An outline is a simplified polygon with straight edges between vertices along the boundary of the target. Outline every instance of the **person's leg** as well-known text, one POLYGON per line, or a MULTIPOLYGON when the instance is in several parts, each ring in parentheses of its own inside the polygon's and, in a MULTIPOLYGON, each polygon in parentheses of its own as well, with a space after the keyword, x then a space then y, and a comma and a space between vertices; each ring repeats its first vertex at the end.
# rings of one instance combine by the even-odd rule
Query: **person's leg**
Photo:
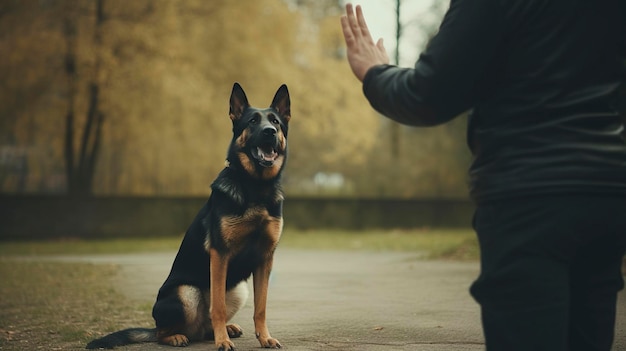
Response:
POLYGON ((522 278, 518 278, 518 282, 498 283, 494 277, 487 278, 489 287, 478 282, 474 286, 473 293, 481 303, 482 320, 486 343, 486 350, 493 351, 517 350, 522 351, 528 350, 565 351, 567 343, 568 321, 568 294, 566 273, 562 267, 553 266, 553 262, 528 260, 519 262, 517 267, 510 266, 499 271, 514 276, 534 276, 534 283, 530 284, 522 278), (492 289, 500 291, 492 294, 486 293, 481 294, 481 290, 492 289), (545 273, 540 276, 537 272, 545 273))
POLYGON ((626 199, 615 197, 611 198, 570 196, 503 202, 487 206, 478 206, 474 225, 481 245, 481 274, 471 289, 472 294, 481 305, 487 350, 593 350, 609 350, 613 336, 616 294, 622 287, 620 268, 626 242, 626 199))
POLYGON ((566 351, 569 325, 569 268, 567 258, 572 249, 567 245, 559 246, 560 239, 573 231, 572 226, 563 224, 571 222, 561 199, 529 198, 517 201, 505 201, 477 207, 474 224, 479 239, 481 252, 481 274, 471 287, 471 293, 481 306, 482 318, 487 351, 535 350, 566 351))
POLYGON ((621 265, 626 245, 626 200, 612 199, 590 199, 588 216, 593 222, 588 229, 586 240, 575 257, 571 269, 570 328, 569 339, 570 351, 607 351, 611 349, 614 333, 617 294, 623 287, 621 265))

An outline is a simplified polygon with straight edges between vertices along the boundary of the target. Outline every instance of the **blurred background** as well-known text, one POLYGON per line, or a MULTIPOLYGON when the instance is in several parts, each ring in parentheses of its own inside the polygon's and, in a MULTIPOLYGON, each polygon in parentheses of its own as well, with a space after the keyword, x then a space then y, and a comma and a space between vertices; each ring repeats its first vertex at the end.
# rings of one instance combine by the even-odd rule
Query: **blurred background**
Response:
MULTIPOLYGON (((228 114, 228 99, 233 82, 241 82, 253 106, 268 106, 279 84, 285 83, 290 87, 293 115, 289 140, 291 152, 284 184, 289 195, 321 195, 405 197, 465 197, 465 168, 469 158, 464 146, 464 121, 431 130, 395 128, 370 108, 348 66, 339 21, 344 1, 332 0, 163 1, 149 0, 36 0, 18 1, 4 0, 0 2, 0 160, 0 190, 4 193, 80 193, 98 195, 208 195, 210 183, 221 169, 231 135, 231 123, 228 114)), ((410 64, 438 24, 434 17, 443 15, 443 0, 402 0, 407 12, 401 15, 406 24, 401 38, 407 53, 402 60, 410 64)), ((391 35, 386 40, 390 56, 395 54, 395 0, 362 2, 376 36, 391 35)))
MULTIPOLYGON (((372 199, 453 201, 456 205, 467 202, 466 170, 471 158, 465 144, 466 119, 462 116, 443 126, 425 129, 404 127, 383 118, 371 109, 346 61, 339 20, 345 2, 340 0, 171 0, 1 0, 0 5, 0 189, 4 225, 30 215, 33 208, 16 209, 28 198, 37 203, 54 197, 53 209, 68 195, 83 207, 78 199, 129 198, 206 198, 210 193, 210 183, 221 169, 232 134, 227 105, 233 82, 240 82, 253 106, 268 106, 278 86, 286 82, 291 94, 290 153, 283 184, 289 199, 329 199, 346 201, 372 199)), ((375 38, 383 36, 392 61, 411 66, 436 30, 449 2, 444 0, 355 0, 362 5, 375 38)))

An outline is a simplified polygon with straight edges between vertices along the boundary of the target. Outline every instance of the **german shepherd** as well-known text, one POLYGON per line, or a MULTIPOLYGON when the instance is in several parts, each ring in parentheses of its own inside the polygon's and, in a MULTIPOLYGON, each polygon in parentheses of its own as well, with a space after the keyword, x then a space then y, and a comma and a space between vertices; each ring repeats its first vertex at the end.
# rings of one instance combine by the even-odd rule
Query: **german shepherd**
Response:
POLYGON ((265 109, 251 107, 241 86, 235 82, 231 93, 229 114, 233 125, 233 136, 227 155, 226 166, 211 185, 212 193, 186 232, 168 276, 158 293, 152 314, 157 326, 153 329, 134 328, 118 331, 90 342, 86 349, 109 348, 139 342, 155 342, 175 346, 186 346, 192 341, 214 339, 218 350, 225 351, 236 349, 231 339, 242 335, 242 330, 237 324, 226 324, 244 304, 248 294, 246 280, 253 275, 255 335, 263 348, 281 348, 280 342, 269 334, 265 319, 269 277, 273 262, 273 255, 281 236, 283 224, 282 213, 283 194, 280 185, 280 177, 287 158, 287 133, 290 116, 290 99, 287 86, 283 85, 278 89, 269 108, 265 109))

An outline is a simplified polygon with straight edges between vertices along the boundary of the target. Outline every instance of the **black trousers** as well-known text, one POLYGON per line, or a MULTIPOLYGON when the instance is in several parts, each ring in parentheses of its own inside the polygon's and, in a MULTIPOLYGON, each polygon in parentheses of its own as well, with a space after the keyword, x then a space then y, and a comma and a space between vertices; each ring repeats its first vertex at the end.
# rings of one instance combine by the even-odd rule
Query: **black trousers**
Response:
POLYGON ((470 289, 472 295, 480 305, 487 351, 537 351, 610 350, 614 336, 617 294, 624 286, 621 267, 626 248, 626 196, 571 196, 567 195, 499 201, 478 206, 474 218, 474 227, 478 236, 481 252, 481 273, 470 289))

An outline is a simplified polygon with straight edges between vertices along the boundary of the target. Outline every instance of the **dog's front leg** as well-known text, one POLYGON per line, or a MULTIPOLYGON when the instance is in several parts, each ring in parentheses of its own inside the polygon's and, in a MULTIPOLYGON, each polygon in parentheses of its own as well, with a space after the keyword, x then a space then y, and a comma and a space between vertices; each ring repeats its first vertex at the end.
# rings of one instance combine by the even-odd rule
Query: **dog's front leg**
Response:
POLYGON ((273 258, 270 254, 270 257, 266 258, 265 262, 256 269, 253 274, 254 296, 254 314, 255 334, 262 347, 267 348, 280 348, 282 347, 278 340, 271 337, 266 324, 266 308, 269 280, 269 278, 273 263, 273 258))
POLYGON ((215 343, 219 351, 231 351, 235 350, 234 344, 229 338, 226 326, 227 316, 225 296, 226 292, 226 278, 228 266, 228 258, 221 254, 216 250, 211 248, 209 251, 210 257, 210 317, 214 333, 215 343))

